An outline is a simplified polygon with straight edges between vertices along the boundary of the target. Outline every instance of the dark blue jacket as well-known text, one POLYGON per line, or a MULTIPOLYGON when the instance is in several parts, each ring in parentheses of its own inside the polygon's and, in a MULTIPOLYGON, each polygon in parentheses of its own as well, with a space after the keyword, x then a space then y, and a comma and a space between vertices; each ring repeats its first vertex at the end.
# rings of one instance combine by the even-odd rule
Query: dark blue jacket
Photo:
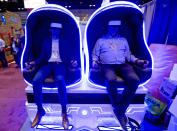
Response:
MULTIPOLYGON (((69 44, 66 40, 60 39, 59 42, 59 51, 61 59, 64 64, 69 64, 71 60, 77 60, 75 56, 74 49, 72 52, 71 48, 71 44, 70 46, 69 44)), ((40 55, 35 61, 36 64, 47 64, 47 63, 51 56, 52 46, 52 39, 50 38, 46 38, 43 43, 42 48, 40 55)))

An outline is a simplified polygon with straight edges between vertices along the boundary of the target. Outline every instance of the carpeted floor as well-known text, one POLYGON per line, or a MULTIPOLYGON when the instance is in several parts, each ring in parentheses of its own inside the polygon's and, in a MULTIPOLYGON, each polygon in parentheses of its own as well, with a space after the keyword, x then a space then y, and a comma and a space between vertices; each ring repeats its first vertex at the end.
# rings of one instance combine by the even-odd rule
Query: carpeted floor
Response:
POLYGON ((22 74, 19 68, 16 68, 16 64, 10 64, 8 68, 4 68, 0 67, 0 131, 19 131, 21 127, 27 118, 27 114, 25 104, 26 98, 25 91, 25 87, 27 86, 24 81, 23 78, 22 74))

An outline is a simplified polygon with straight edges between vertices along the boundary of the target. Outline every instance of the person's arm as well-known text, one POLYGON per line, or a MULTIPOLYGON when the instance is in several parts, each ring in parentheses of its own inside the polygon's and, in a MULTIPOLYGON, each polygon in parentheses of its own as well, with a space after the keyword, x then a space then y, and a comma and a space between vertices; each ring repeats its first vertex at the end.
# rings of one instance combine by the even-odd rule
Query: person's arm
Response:
POLYGON ((62 39, 62 44, 64 45, 64 49, 62 49, 66 52, 65 53, 64 55, 68 58, 65 59, 67 60, 63 62, 70 66, 71 64, 71 67, 75 68, 79 66, 78 62, 80 57, 79 55, 80 53, 80 49, 76 49, 78 48, 70 44, 68 40, 66 39, 62 39), (69 55, 66 53, 67 52, 71 55, 69 55))
POLYGON ((100 47, 101 41, 102 40, 98 39, 93 49, 92 54, 92 67, 97 67, 99 62, 100 51, 100 47))
POLYGON ((126 52, 126 57, 128 62, 131 62, 136 64, 142 67, 142 68, 146 68, 148 66, 149 62, 148 60, 142 60, 135 57, 131 52, 129 48, 129 46, 127 41, 125 38, 126 52))
POLYGON ((29 65, 30 65, 34 66, 39 64, 42 63, 45 57, 45 49, 48 47, 46 45, 50 43, 47 43, 47 41, 45 39, 42 45, 40 54, 38 58, 32 61, 26 63, 29 65))
POLYGON ((148 60, 144 60, 138 59, 135 61, 135 63, 143 68, 145 68, 149 65, 149 61, 148 60))
POLYGON ((93 49, 92 54, 92 61, 99 61, 100 49, 100 43, 101 41, 102 40, 98 39, 93 49))
POLYGON ((35 68, 36 66, 37 65, 41 63, 43 59, 42 60, 42 55, 39 56, 41 57, 39 57, 35 60, 28 62, 25 63, 26 69, 29 70, 30 68, 30 70, 35 68))
POLYGON ((45 57, 45 50, 47 47, 46 46, 46 42, 44 42, 43 46, 42 44, 42 49, 40 55, 37 59, 35 59, 33 63, 35 64, 39 64, 42 63, 42 62, 45 57))
POLYGON ((125 38, 123 41, 126 48, 126 53, 125 51, 126 55, 126 58, 128 62, 135 63, 137 59, 138 60, 139 59, 135 57, 131 52, 129 48, 129 45, 127 40, 125 38))

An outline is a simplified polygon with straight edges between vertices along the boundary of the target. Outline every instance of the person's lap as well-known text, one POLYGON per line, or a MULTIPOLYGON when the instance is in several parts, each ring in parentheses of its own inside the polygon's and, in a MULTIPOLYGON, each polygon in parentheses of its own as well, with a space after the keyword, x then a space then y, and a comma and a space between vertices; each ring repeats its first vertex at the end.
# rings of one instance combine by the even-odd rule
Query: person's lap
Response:
POLYGON ((128 107, 130 100, 131 102, 132 97, 128 96, 134 94, 138 86, 139 82, 139 78, 131 65, 127 64, 122 64, 118 65, 114 64, 112 65, 103 65, 102 68, 105 75, 105 77, 107 85, 107 90, 113 106, 114 108, 118 105, 122 105, 123 107, 127 108, 127 105, 128 107), (125 86, 124 90, 122 94, 118 96, 117 91, 116 79, 117 75, 121 77, 125 82, 125 86))
POLYGON ((129 64, 120 64, 122 65, 118 65, 116 68, 116 74, 123 78, 125 82, 125 84, 129 82, 130 80, 134 80, 139 81, 139 78, 132 66, 129 64))
POLYGON ((102 65, 102 69, 104 73, 104 75, 106 79, 106 80, 111 81, 116 80, 117 75, 118 76, 122 77, 125 81, 129 81, 131 79, 139 80, 139 78, 133 68, 130 64, 104 64, 106 65, 102 65))
POLYGON ((42 66, 37 72, 33 80, 34 81, 36 81, 43 82, 46 78, 47 77, 52 74, 54 75, 54 79, 56 80, 60 79, 64 79, 65 75, 65 67, 63 65, 51 64, 49 62, 49 64, 42 66))

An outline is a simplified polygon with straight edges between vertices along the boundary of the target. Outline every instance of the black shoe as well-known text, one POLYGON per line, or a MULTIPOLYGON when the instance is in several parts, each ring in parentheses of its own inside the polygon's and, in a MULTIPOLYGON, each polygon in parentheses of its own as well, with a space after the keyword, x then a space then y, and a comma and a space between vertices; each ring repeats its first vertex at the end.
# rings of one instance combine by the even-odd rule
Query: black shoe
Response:
POLYGON ((62 116, 62 124, 65 130, 68 130, 69 126, 69 123, 68 118, 66 113, 63 113, 62 116))
POLYGON ((114 110, 113 110, 116 117, 119 123, 119 124, 123 130, 124 131, 128 131, 127 127, 125 126, 127 125, 129 121, 126 115, 125 114, 121 114, 121 116, 115 108, 114 110))

